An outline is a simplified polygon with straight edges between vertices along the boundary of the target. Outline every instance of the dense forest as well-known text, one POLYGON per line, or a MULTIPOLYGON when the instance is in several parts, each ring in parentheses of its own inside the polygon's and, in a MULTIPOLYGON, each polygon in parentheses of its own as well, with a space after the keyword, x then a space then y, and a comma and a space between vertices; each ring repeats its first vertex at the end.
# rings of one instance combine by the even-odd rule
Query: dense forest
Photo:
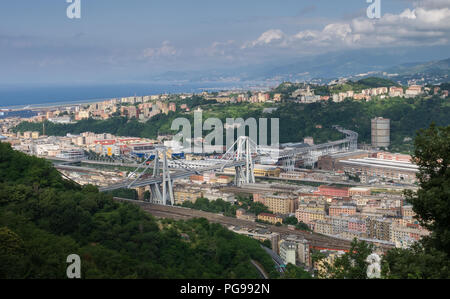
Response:
MULTIPOLYGON (((331 101, 308 104, 301 104, 289 102, 278 104, 251 104, 247 103, 229 104, 222 104, 212 103, 202 106, 204 120, 211 117, 217 117, 225 123, 226 118, 280 118, 280 143, 301 142, 305 137, 310 136, 314 137, 316 144, 342 138, 341 134, 332 128, 333 125, 339 125, 359 133, 359 143, 371 143, 371 119, 375 117, 383 117, 391 119, 391 150, 401 152, 412 152, 415 134, 419 129, 428 127, 432 122, 442 126, 450 125, 450 101, 436 97, 427 99, 419 97, 410 99, 398 98, 392 98, 367 102, 347 100, 340 103, 335 103, 331 101), (264 108, 273 106, 279 109, 271 113, 263 113, 264 108)), ((158 134, 164 134, 177 133, 170 130, 172 121, 178 117, 185 117, 192 120, 192 115, 179 112, 172 112, 167 115, 162 114, 154 117, 144 123, 138 121, 134 119, 129 120, 121 117, 117 117, 106 120, 87 119, 73 124, 60 124, 46 123, 46 133, 50 135, 63 136, 68 133, 77 134, 87 131, 98 133, 110 133, 121 136, 133 136, 151 138, 156 138, 158 134)), ((35 123, 24 122, 14 128, 14 132, 35 131, 42 131, 42 123, 35 123)))
POLYGON ((97 188, 90 186, 81 187, 63 179, 47 161, 13 151, 8 144, 0 143, 0 278, 66 278, 66 257, 71 254, 78 254, 82 259, 82 278, 260 278, 259 274, 250 261, 252 259, 260 263, 273 279, 279 276, 271 259, 260 246, 258 241, 231 232, 218 224, 211 224, 205 219, 197 219, 186 221, 156 220, 132 204, 115 202, 110 194, 99 193, 97 188))

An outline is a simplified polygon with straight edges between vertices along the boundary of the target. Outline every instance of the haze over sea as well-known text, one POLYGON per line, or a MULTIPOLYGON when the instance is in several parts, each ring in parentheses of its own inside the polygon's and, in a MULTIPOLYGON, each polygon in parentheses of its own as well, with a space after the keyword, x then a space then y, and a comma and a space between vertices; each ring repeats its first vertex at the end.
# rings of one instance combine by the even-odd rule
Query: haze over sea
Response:
POLYGON ((140 96, 161 94, 168 93, 185 93, 200 92, 206 90, 215 90, 224 89, 236 86, 236 83, 229 83, 215 82, 213 83, 194 83, 172 84, 127 84, 105 85, 62 86, 41 86, 29 87, 11 86, 0 86, 0 107, 17 108, 25 106, 36 106, 47 105, 91 102, 97 100, 135 96, 140 96))

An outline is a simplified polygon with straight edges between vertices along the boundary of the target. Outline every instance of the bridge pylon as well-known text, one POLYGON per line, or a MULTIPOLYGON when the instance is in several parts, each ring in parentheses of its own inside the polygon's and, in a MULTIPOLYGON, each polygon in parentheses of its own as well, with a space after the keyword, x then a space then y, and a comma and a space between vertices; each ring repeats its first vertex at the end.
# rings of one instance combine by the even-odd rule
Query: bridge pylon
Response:
POLYGON ((162 182, 158 183, 154 183, 150 185, 150 202, 157 204, 166 205, 174 205, 175 203, 173 193, 173 183, 168 166, 167 157, 167 148, 157 149, 155 156, 154 162, 153 173, 154 178, 162 177, 162 182), (162 170, 160 163, 160 158, 162 161, 162 170))
POLYGON ((245 162, 244 165, 235 167, 235 184, 238 188, 244 184, 255 183, 254 168, 254 164, 252 156, 252 146, 250 138, 246 136, 240 136, 237 140, 235 144, 236 146, 236 150, 234 156, 234 161, 241 161, 245 162))
POLYGON ((142 178, 146 174, 147 170, 153 166, 153 172, 151 176, 153 178, 158 178, 162 180, 160 182, 156 182, 149 184, 150 194, 149 202, 162 205, 174 205, 173 186, 173 181, 168 167, 167 156, 167 148, 156 148, 154 154, 149 156, 144 162, 144 163, 135 170, 130 177, 134 174, 136 174, 136 178, 129 184, 128 183, 128 188, 133 188, 133 185, 142 178), (147 164, 146 165, 143 171, 139 173, 139 171, 143 165, 147 164), (154 162, 150 163, 150 159, 154 157, 153 161, 154 162))

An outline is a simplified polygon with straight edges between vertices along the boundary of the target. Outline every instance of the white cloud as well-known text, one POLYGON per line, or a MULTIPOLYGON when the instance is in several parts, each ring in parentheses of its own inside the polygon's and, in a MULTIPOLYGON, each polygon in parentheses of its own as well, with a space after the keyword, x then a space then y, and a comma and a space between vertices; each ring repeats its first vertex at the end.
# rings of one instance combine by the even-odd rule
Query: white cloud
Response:
POLYGON ((450 44, 450 0, 428 0, 426 1, 410 1, 414 4, 412 9, 406 9, 399 14, 385 14, 379 19, 370 19, 366 17, 359 17, 346 22, 331 23, 324 26, 323 30, 304 30, 292 35, 288 35, 281 31, 273 29, 265 32, 256 40, 244 43, 244 49, 263 45, 267 47, 288 47, 300 52, 312 52, 331 48, 335 49, 404 46, 441 45, 450 44))
POLYGON ((233 40, 229 40, 225 42, 213 42, 209 47, 196 49, 194 54, 199 57, 205 56, 218 58, 222 58, 226 60, 231 61, 235 60, 236 56, 236 50, 237 46, 235 41, 233 40))
POLYGON ((148 48, 143 50, 142 54, 143 58, 151 59, 155 58, 168 57, 173 57, 178 55, 179 52, 174 46, 173 47, 169 41, 164 41, 161 47, 157 48, 148 48))
POLYGON ((272 29, 263 33, 257 40, 244 44, 243 48, 247 48, 252 47, 265 45, 272 44, 276 42, 278 42, 278 44, 286 38, 286 36, 281 30, 277 29, 272 29))

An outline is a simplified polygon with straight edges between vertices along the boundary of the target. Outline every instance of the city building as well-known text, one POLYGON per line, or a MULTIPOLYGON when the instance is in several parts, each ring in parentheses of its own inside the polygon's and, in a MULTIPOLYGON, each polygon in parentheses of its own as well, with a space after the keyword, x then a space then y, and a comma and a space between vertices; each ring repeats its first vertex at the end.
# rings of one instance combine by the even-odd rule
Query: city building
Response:
POLYGON ((236 218, 238 219, 250 221, 255 221, 256 217, 256 215, 252 213, 250 213, 245 210, 241 208, 236 211, 236 218))
POLYGON ((186 201, 195 202, 198 198, 202 198, 203 197, 203 193, 201 189, 187 188, 181 187, 183 188, 175 188, 174 190, 174 194, 175 204, 177 204, 181 205, 182 204, 186 201))
POLYGON ((296 209, 296 199, 294 196, 282 195, 275 195, 268 193, 264 194, 254 194, 254 202, 259 202, 267 206, 270 211, 276 214, 283 215, 294 213, 296 209))
POLYGON ((296 265, 296 256, 297 248, 296 243, 292 242, 284 241, 282 241, 280 245, 280 256, 286 265, 289 264, 296 265))
POLYGON ((390 87, 389 92, 389 96, 394 97, 403 96, 404 92, 403 93, 403 88, 401 87, 390 87))
POLYGON ((256 164, 254 167, 254 175, 257 177, 279 177, 281 172, 281 169, 277 167, 268 165, 260 165, 256 164))
POLYGON ((369 188, 355 187, 354 187, 349 189, 349 196, 353 197, 356 196, 367 196, 371 195, 371 191, 369 188))
POLYGON ((327 273, 327 269, 326 264, 331 265, 333 265, 335 261, 338 257, 340 257, 346 253, 343 251, 339 251, 324 249, 326 250, 320 250, 320 253, 325 256, 324 258, 319 261, 315 262, 314 267, 319 275, 320 278, 327 278, 328 274, 327 273))
POLYGON ((67 160, 80 160, 84 158, 85 157, 84 150, 78 149, 68 149, 64 150, 61 150, 60 153, 55 157, 67 160))
POLYGON ((317 211, 316 209, 304 208, 298 208, 296 212, 296 217, 299 222, 302 222, 306 224, 313 224, 313 221, 318 220, 325 220, 326 215, 325 211, 317 211))
POLYGON ((334 205, 329 207, 329 216, 338 216, 343 214, 350 215, 355 215, 356 213, 356 206, 342 205, 334 205))
POLYGON ((333 227, 329 219, 325 219, 327 220, 313 220, 310 225, 313 231, 317 233, 328 235, 332 235, 333 233, 333 227))
POLYGON ((281 223, 282 225, 283 221, 283 218, 279 216, 271 214, 265 213, 260 213, 257 217, 258 220, 268 222, 272 224, 281 223))
POLYGON ((384 218, 374 218, 368 217, 366 221, 367 231, 368 238, 380 240, 389 241, 391 240, 392 226, 392 221, 388 219, 384 218))
POLYGON ((319 186, 317 191, 313 192, 316 194, 325 196, 338 197, 348 197, 349 195, 349 188, 340 188, 323 185, 319 186))
POLYGON ((348 230, 350 231, 367 232, 366 221, 363 220, 358 218, 349 218, 348 221, 348 230))
POLYGON ((405 96, 410 97, 414 97, 419 95, 423 93, 422 88, 421 86, 415 85, 411 85, 405 92, 405 96))

